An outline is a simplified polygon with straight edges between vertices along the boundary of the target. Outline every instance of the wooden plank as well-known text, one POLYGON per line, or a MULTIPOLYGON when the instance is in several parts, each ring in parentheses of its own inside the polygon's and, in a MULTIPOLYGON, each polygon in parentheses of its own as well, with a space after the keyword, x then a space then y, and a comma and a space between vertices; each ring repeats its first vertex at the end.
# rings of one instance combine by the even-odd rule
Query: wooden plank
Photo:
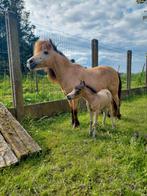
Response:
POLYGON ((13 96, 13 103, 14 107, 16 110, 16 116, 18 120, 21 120, 23 118, 24 110, 23 98, 22 81, 22 77, 20 63, 19 41, 18 34, 18 29, 17 18, 15 14, 15 13, 8 11, 5 15, 6 30, 7 40, 8 55, 9 63, 10 76, 11 80, 13 96))
POLYGON ((18 159, 29 154, 40 151, 41 149, 39 146, 31 137, 26 131, 19 123, 3 105, 4 104, 0 104, 0 123, 2 127, 1 130, 1 132, 6 141, 8 142, 12 149, 15 153, 18 159))
MULTIPOLYGON (((17 157, 15 155, 8 144, 6 142, 4 139, 4 138, 1 134, 0 132, 0 168, 7 166, 9 166, 13 164, 16 164, 18 161, 17 157)), ((0 129, 1 131, 1 127, 0 125, 0 129)))

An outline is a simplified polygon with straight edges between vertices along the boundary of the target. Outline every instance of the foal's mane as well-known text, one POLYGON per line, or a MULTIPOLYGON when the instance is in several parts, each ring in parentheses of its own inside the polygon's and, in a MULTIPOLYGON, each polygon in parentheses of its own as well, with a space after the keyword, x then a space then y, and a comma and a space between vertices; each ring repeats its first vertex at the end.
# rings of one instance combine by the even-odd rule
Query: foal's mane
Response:
POLYGON ((85 87, 89 89, 92 93, 96 94, 97 92, 94 88, 86 84, 85 83, 85 87))

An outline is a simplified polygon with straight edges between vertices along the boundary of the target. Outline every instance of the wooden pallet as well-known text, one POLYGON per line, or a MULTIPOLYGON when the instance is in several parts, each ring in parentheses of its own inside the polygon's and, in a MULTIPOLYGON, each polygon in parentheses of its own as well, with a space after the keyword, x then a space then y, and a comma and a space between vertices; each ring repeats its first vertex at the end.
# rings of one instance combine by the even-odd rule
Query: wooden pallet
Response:
POLYGON ((27 132, 20 124, 12 115, 3 104, 0 103, 0 168, 14 164, 20 161, 20 159, 27 155, 35 153, 41 151, 41 149, 39 146, 32 138, 27 132))

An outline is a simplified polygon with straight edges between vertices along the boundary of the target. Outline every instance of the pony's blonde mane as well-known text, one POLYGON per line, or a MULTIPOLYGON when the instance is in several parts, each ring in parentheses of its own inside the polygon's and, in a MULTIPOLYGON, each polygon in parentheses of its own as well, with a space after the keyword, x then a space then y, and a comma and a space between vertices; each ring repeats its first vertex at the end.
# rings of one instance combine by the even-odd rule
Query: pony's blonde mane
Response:
POLYGON ((35 42, 34 49, 34 54, 36 54, 40 52, 40 50, 41 52, 43 47, 44 47, 48 50, 50 50, 50 48, 49 41, 45 41, 39 40, 35 42))
POLYGON ((55 45, 51 39, 47 40, 39 40, 35 42, 34 49, 34 54, 36 54, 40 52, 41 50, 42 52, 42 48, 46 48, 48 50, 52 49, 51 48, 56 52, 67 59, 67 58, 62 52, 58 50, 56 45, 55 45))

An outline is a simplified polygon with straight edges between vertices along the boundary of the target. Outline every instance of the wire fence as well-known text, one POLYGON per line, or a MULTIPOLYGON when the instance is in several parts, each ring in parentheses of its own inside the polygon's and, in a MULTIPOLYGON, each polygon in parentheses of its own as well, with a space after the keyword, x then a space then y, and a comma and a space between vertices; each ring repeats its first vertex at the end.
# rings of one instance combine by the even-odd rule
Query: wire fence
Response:
POLYGON ((12 106, 12 92, 10 79, 9 72, 8 55, 7 47, 6 36, 6 31, 5 18, 3 14, 0 14, 0 102, 4 102, 7 106, 12 106))
MULTIPOLYGON (((36 103, 38 102, 51 101, 59 100, 65 98, 65 97, 60 87, 57 83, 52 83, 48 78, 45 72, 41 71, 38 71, 33 73, 29 72, 23 76, 23 88, 25 104, 36 103)), ((52 40, 61 52, 62 51, 70 60, 74 60, 75 62, 87 67, 87 54, 89 61, 88 66, 90 66, 91 62, 91 46, 90 48, 91 41, 78 38, 68 35, 66 35, 63 33, 58 34, 58 32, 50 32, 43 29, 40 29, 35 32, 37 36, 41 39, 52 39, 52 40)))
MULTIPOLYGON (((105 62, 105 65, 109 65, 112 67, 120 73, 122 81, 123 89, 126 89, 127 85, 127 52, 128 48, 120 48, 113 46, 112 47, 105 45, 107 44, 100 43, 99 49, 100 51, 100 65, 101 63, 101 62, 105 62), (110 62, 114 62, 111 65, 110 64, 110 62)), ((131 76, 131 88, 134 88, 141 87, 145 86, 146 64, 145 61, 146 61, 145 56, 146 55, 145 51, 140 51, 140 49, 132 50, 132 57, 131 76)), ((133 49, 133 46, 132 47, 133 49)))
MULTIPOLYGON (((78 36, 73 36, 62 32, 56 31, 51 32, 46 30, 46 27, 43 27, 35 30, 35 34, 42 39, 52 39, 55 44, 61 52, 62 51, 70 60, 73 59, 77 63, 85 67, 91 67, 91 40, 86 39, 78 36)), ((22 79, 23 83, 23 91, 24 101, 26 105, 34 103, 42 102, 59 100, 65 98, 65 97, 60 88, 60 86, 49 81, 46 74, 41 71, 36 72, 28 72, 23 73, 22 79)), ((12 106, 12 94, 10 78, 8 62, 8 53, 7 48, 5 23, 4 16, 0 16, 0 101, 9 107, 12 106)), ((115 47, 112 43, 112 46, 105 44, 99 40, 99 64, 106 65, 110 65, 122 74, 121 75, 123 85, 123 89, 126 89, 126 79, 127 75, 126 71, 127 71, 126 67, 127 59, 127 48, 115 47)), ((145 55, 143 52, 137 51, 133 51, 132 68, 132 87, 140 87, 145 85, 145 55)), ((22 53, 24 51, 19 51, 22 53)))

